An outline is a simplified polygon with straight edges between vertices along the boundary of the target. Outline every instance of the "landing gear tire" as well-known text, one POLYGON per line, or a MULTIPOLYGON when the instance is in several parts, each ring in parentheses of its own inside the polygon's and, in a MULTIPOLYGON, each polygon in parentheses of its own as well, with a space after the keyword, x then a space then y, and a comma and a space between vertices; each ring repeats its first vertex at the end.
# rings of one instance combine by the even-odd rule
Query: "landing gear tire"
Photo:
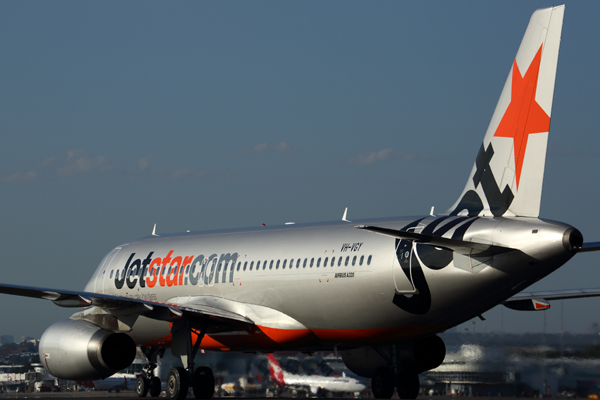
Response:
POLYGON ((420 388, 420 384, 418 374, 414 373, 402 373, 397 376, 397 381, 396 383, 398 396, 402 399, 416 399, 419 393, 420 388))
POLYGON ((136 393, 138 397, 146 397, 150 388, 150 380, 145 377, 141 376, 137 378, 136 385, 136 393))
POLYGON ((394 390, 394 379, 393 374, 390 368, 380 367, 376 371, 372 378, 371 386, 374 397, 378 399, 388 399, 392 397, 394 390))
POLYGON ((167 398, 172 399, 181 400, 186 398, 188 392, 189 386, 188 377, 187 373, 185 369, 181 367, 172 367, 167 376, 166 386, 166 390, 167 398))
POLYGON ((154 377, 150 379, 149 392, 151 397, 159 397, 161 392, 161 382, 159 378, 158 377, 154 377))
POLYGON ((211 399, 214 394, 214 389, 215 385, 214 380, 214 376, 211 369, 208 367, 198 367, 194 372, 192 380, 192 386, 195 399, 211 399))

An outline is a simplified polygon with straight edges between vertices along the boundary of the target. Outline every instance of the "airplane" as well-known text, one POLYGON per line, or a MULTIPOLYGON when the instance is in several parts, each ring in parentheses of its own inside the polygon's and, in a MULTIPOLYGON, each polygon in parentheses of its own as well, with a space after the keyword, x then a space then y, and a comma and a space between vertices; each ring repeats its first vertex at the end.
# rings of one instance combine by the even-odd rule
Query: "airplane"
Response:
POLYGON ((270 375, 272 381, 284 387, 288 387, 309 388, 311 394, 315 396, 324 391, 337 393, 348 392, 361 392, 366 389, 366 385, 355 378, 344 376, 301 375, 289 373, 282 368, 275 356, 272 353, 267 355, 270 375))
POLYGON ((109 377, 101 380, 87 381, 77 381, 76 383, 82 386, 93 389, 102 391, 106 391, 110 392, 114 391, 118 393, 122 390, 135 390, 137 381, 137 377, 135 374, 123 373, 115 373, 109 377))
POLYGON ((334 351, 354 374, 372 379, 372 393, 378 398, 390 398, 395 390, 400 398, 413 399, 419 394, 419 374, 441 364, 446 354, 444 342, 437 334, 480 315, 500 304, 520 310, 545 310, 551 300, 599 296, 600 289, 523 293, 524 289, 556 270, 580 252, 600 250, 600 242, 585 242, 579 230, 568 224, 539 218, 545 160, 564 11, 564 5, 534 11, 528 25, 464 189, 455 203, 443 214, 348 221, 346 213, 340 221, 173 234, 153 234, 115 247, 101 262, 83 291, 0 284, 0 293, 46 299, 62 307, 83 308, 67 319, 54 323, 44 333, 38 346, 43 366, 55 377, 73 380, 95 380, 105 378, 130 365, 139 346, 149 361, 135 386, 139 397, 160 395, 161 381, 155 374, 156 362, 168 346, 183 365, 171 368, 166 379, 166 395, 173 400, 185 398, 191 386, 195 398, 212 398, 214 391, 214 374, 208 366, 194 367, 198 349, 227 352, 334 351))

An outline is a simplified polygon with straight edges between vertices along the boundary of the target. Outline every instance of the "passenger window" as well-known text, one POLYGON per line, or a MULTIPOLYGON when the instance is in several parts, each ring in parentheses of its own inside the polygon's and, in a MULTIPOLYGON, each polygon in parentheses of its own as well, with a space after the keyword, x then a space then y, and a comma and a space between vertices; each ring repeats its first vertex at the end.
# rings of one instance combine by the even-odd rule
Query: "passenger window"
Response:
POLYGON ((296 268, 299 268, 301 261, 301 259, 298 259, 297 261, 296 268))
POLYGON ((352 266, 355 266, 357 258, 357 256, 354 256, 352 262, 352 266))
POLYGON ((361 266, 363 265, 364 257, 364 256, 365 255, 361 256, 359 264, 361 266))
POLYGON ((348 266, 349 261, 349 257, 348 255, 345 261, 345 266, 348 266))
MULTIPOLYGON (((189 265, 187 265, 185 269, 185 274, 188 274, 189 272, 189 265)), ((225 271, 227 267, 226 265, 225 269, 225 271)))
POLYGON ((294 260, 292 258, 290 261, 289 268, 292 269, 293 267, 294 260))
POLYGON ((367 265, 370 265, 371 264, 372 256, 370 255, 367 260, 367 265))
MULTIPOLYGON (((222 272, 226 273, 228 269, 229 263, 228 261, 226 264, 225 262, 224 271, 222 272)), ((188 272, 186 267, 186 269, 186 275, 188 272)))
POLYGON ((276 267, 276 269, 279 269, 280 261, 281 260, 277 260, 276 267))
POLYGON ((222 268, 222 262, 220 262, 218 266, 217 273, 220 273, 222 268))
POLYGON ((339 257, 338 262, 338 267, 340 267, 342 262, 343 257, 339 257))
POLYGON ((327 267, 328 260, 327 256, 324 261, 324 267, 327 267))
POLYGON ((248 263, 247 260, 244 264, 243 269, 243 271, 245 271, 247 267, 248 263))
POLYGON ((249 270, 252 271, 253 269, 254 262, 251 262, 250 265, 249 270))
POLYGON ((319 268, 321 262, 321 258, 318 258, 316 267, 319 268))
POLYGON ((113 273, 114 270, 111 270, 109 278, 112 279, 113 273))
POLYGON ((307 259, 305 257, 303 264, 303 268, 306 268, 307 263, 307 259))
POLYGON ((314 258, 311 258, 310 264, 310 268, 312 268, 314 263, 314 258))
POLYGON ((240 270, 241 262, 238 262, 237 269, 238 272, 240 270))
POLYGON ((282 269, 285 269, 286 268, 287 260, 284 260, 283 262, 282 269))
POLYGON ((260 261, 257 261, 256 270, 258 271, 260 267, 260 261))
POLYGON ((267 266, 268 261, 266 259, 263 263, 263 270, 265 270, 267 266))
POLYGON ((270 271, 273 267, 273 260, 271 260, 269 267, 270 271))

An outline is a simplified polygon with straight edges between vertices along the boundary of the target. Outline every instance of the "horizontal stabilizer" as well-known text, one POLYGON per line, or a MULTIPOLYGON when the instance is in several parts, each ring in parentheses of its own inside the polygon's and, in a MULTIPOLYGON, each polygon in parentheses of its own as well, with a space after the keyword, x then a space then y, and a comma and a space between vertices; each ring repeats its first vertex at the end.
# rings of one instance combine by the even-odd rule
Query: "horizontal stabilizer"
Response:
POLYGON ((490 256, 511 251, 514 249, 495 245, 466 241, 425 234, 404 231, 387 228, 372 226, 366 226, 362 225, 355 228, 374 232, 380 234, 429 245, 450 250, 460 254, 475 256, 490 256))
POLYGON ((503 303, 504 306, 511 309, 521 311, 538 311, 545 310, 550 308, 550 304, 543 299, 523 299, 525 300, 508 301, 503 303))
POLYGON ((594 297, 600 297, 600 288, 587 288, 583 289, 571 289, 548 291, 526 292, 521 292, 501 303, 506 307, 517 310, 541 310, 549 308, 548 301, 559 300, 594 297))
POLYGON ((583 243, 583 244, 578 252, 584 252, 599 251, 600 249, 600 242, 590 242, 586 243, 583 243))

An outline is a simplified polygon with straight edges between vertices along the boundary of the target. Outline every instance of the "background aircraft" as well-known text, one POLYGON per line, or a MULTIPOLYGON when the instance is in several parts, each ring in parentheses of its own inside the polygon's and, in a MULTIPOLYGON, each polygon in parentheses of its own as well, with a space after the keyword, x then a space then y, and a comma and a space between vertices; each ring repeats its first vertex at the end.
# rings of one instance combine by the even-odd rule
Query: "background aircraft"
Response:
POLYGON ((284 387, 299 388, 308 388, 309 392, 314 396, 324 397, 328 393, 338 394, 346 392, 350 392, 354 393, 361 392, 366 389, 366 385, 355 378, 347 377, 345 374, 342 376, 302 375, 298 374, 294 374, 284 370, 273 354, 268 354, 269 366, 269 371, 271 380, 284 387))
POLYGON ((347 366, 358 375, 372 377, 374 395, 390 398, 395 387, 402 398, 415 398, 419 389, 418 374, 441 364, 446 351, 438 333, 472 318, 503 302, 520 309, 543 309, 547 300, 597 295, 597 291, 515 295, 561 266, 578 252, 598 250, 598 243, 584 243, 581 233, 570 225, 538 218, 564 6, 534 12, 462 195, 445 214, 350 221, 344 216, 343 221, 152 236, 119 245, 104 258, 83 292, 4 284, 1 289, 3 293, 47 299, 62 307, 85 307, 69 319, 54 324, 44 333, 40 345, 40 359, 54 376, 71 379, 96 379, 108 376, 132 362, 138 344, 149 359, 146 376, 137 380, 138 395, 143 396, 161 384, 153 372, 156 360, 166 346, 179 356, 184 367, 173 367, 166 378, 167 395, 171 398, 185 398, 191 385, 197 398, 211 397, 214 389, 213 371, 206 367, 194 367, 194 358, 199 348, 224 351, 339 350, 347 366))

